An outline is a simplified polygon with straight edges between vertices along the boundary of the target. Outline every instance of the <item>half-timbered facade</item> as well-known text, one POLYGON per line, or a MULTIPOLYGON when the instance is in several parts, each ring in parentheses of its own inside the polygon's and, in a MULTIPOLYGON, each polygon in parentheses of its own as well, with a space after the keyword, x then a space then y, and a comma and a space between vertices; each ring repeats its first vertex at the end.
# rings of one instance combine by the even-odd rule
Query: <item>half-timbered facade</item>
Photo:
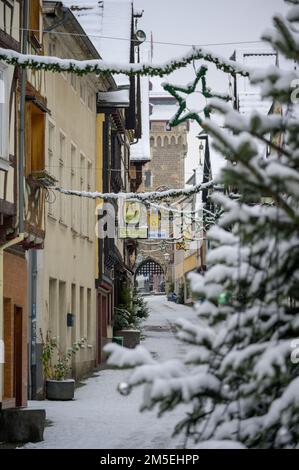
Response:
MULTIPOLYGON (((0 283, 1 287, 0 292, 0 338, 4 343, 4 364, 0 365, 1 369, 0 380, 0 409, 10 408, 25 405, 27 400, 27 266, 24 248, 21 243, 22 239, 19 235, 18 202, 18 155, 19 103, 19 94, 20 74, 18 68, 0 62, 0 283)), ((21 28, 23 13, 21 1, 0 0, 0 47, 21 51, 21 28)))

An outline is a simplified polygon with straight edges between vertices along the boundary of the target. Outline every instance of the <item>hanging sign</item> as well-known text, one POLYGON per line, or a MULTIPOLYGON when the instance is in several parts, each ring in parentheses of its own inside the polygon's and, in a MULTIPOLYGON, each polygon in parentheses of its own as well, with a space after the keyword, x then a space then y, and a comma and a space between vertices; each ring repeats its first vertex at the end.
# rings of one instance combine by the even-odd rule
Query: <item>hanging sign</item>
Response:
POLYGON ((134 201, 124 201, 120 209, 119 214, 119 238, 124 239, 128 238, 137 239, 146 239, 148 236, 148 230, 146 213, 146 209, 142 203, 134 201))

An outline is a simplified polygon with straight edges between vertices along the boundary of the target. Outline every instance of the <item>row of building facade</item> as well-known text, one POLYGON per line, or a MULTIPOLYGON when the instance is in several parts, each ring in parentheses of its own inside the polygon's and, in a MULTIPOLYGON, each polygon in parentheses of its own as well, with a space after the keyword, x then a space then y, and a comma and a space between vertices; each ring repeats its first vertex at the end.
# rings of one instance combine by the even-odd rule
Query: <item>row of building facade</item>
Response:
MULTIPOLYGON (((176 241, 170 225, 170 233, 164 239, 157 233, 148 240, 118 237, 115 226, 115 237, 102 239, 97 236, 96 227, 102 208, 100 200, 70 196, 54 190, 53 186, 83 191, 113 192, 161 191, 185 186, 185 161, 188 150, 189 122, 170 130, 168 122, 178 108, 175 99, 167 94, 154 91, 148 78, 90 74, 85 76, 22 69, 0 62, 0 81, 1 85, 0 116, 0 297, 0 344, 4 350, 4 363, 0 364, 0 409, 25 406, 28 398, 42 398, 44 389, 41 358, 42 338, 48 333, 59 338, 61 349, 66 350, 76 341, 86 337, 86 344, 74 357, 72 368, 73 377, 79 379, 104 361, 102 347, 113 338, 113 315, 123 287, 134 284, 135 276, 149 280, 148 291, 175 291, 183 302, 193 302, 187 275, 193 271, 205 272, 208 247, 204 209, 209 210, 209 190, 177 200, 177 209, 196 214, 183 229, 196 239, 191 243, 187 233, 176 241)), ((16 1, 0 0, 0 47, 26 53, 82 60, 94 59, 128 63, 138 60, 136 33, 141 12, 135 10, 131 0, 91 0, 87 9, 78 0, 52 1, 16 1), (106 38, 114 36, 125 38, 121 45, 106 38)), ((190 187, 210 180, 215 174, 213 150, 207 136, 200 134, 198 165, 188 183, 190 187)), ((262 104, 259 96, 244 79, 234 84, 235 104, 244 114, 254 107, 264 106, 263 112, 269 113, 269 104, 262 104)), ((267 60, 271 63, 277 58, 267 51, 247 52, 236 59, 267 60)))
MULTIPOLYGON (((189 274, 193 272, 204 273, 208 267, 207 254, 210 248, 210 243, 206 237, 207 230, 220 214, 220 208, 215 207, 210 196, 214 190, 206 189, 190 196, 184 196, 176 200, 175 206, 171 201, 164 201, 162 205, 171 205, 174 209, 170 226, 174 227, 176 218, 181 229, 177 241, 175 232, 171 233, 170 239, 145 241, 138 244, 138 252, 140 259, 140 264, 137 269, 140 273, 140 283, 142 290, 161 291, 160 283, 155 281, 163 277, 165 281, 166 291, 174 292, 179 302, 190 304, 194 301, 190 287, 189 274), (151 279, 145 283, 142 277, 151 279)), ((199 130, 198 143, 197 164, 191 177, 186 181, 185 163, 188 152, 188 140, 189 122, 184 123, 175 128, 169 129, 168 122, 177 110, 177 104, 174 98, 165 93, 151 91, 150 96, 150 124, 151 160, 146 163, 144 170, 144 181, 141 187, 142 190, 158 191, 162 189, 181 188, 185 186, 190 188, 207 182, 216 177, 226 161, 213 147, 211 138, 199 130)), ((232 104, 242 115, 250 115, 255 108, 264 115, 280 112, 270 101, 262 100, 259 90, 250 83, 248 78, 238 77, 231 77, 230 84, 230 94, 232 98, 232 104)), ((249 66, 274 65, 277 61, 277 55, 269 48, 247 48, 236 50, 231 59, 249 66)), ((237 188, 230 188, 218 187, 218 190, 232 192, 237 188)), ((267 149, 263 145, 259 151, 266 157, 267 149)), ((163 219, 163 208, 158 215, 163 219)))
MULTIPOLYGON (((62 350, 66 350, 79 339, 86 338, 86 345, 76 355, 73 361, 72 373, 74 378, 82 377, 103 362, 102 347, 113 335, 113 313, 123 285, 132 284, 136 250, 135 240, 104 239, 98 238, 95 230, 100 201, 87 198, 71 197, 54 190, 53 186, 84 191, 125 192, 137 190, 142 180, 142 167, 150 157, 145 146, 134 146, 142 137, 142 88, 138 79, 119 76, 90 74, 83 76, 67 73, 58 73, 20 69, 0 62, 0 75, 3 94, 0 106, 0 260, 1 306, 0 315, 0 338, 5 360, 0 366, 0 409, 25 406, 28 398, 42 398, 44 386, 41 361, 42 339, 48 332, 58 338, 62 350)), ((134 62, 138 45, 135 39, 137 21, 142 13, 134 11, 132 0, 118 1, 91 2, 87 12, 77 1, 12 1, 0 0, 0 47, 26 53, 84 60, 99 59, 114 61, 134 62), (122 48, 99 38, 111 35, 114 27, 115 37, 121 32, 127 40, 122 48), (95 27, 92 18, 95 14, 98 20, 95 27)))

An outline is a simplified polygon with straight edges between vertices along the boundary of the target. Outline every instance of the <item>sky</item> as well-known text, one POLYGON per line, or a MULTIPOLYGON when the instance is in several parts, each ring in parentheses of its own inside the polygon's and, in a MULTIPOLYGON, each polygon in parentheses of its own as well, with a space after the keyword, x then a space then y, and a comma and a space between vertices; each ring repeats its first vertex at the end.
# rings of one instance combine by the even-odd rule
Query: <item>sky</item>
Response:
MULTIPOLYGON (((143 18, 139 22, 139 28, 145 31, 149 40, 152 30, 154 43, 154 62, 164 61, 187 52, 192 45, 205 46, 212 51, 229 58, 236 48, 262 48, 263 44, 260 40, 262 33, 272 25, 271 19, 274 13, 285 13, 287 7, 283 0, 134 0, 135 8, 144 10, 143 18), (163 42, 172 43, 177 45, 161 45, 154 42, 163 42), (178 46, 177 44, 187 44, 190 46, 178 46)), ((188 154, 185 164, 185 174, 186 180, 190 177, 199 160, 198 142, 195 136, 200 130, 197 124, 192 124, 188 142, 188 154)), ((215 91, 224 92, 228 91, 228 77, 210 65, 208 75, 208 85, 215 91)), ((193 80, 195 75, 193 67, 189 66, 166 77, 162 81, 167 81, 184 85, 193 80)), ((158 79, 154 79, 154 87, 161 90, 158 79)), ((196 67, 201 63, 197 62, 196 67)))

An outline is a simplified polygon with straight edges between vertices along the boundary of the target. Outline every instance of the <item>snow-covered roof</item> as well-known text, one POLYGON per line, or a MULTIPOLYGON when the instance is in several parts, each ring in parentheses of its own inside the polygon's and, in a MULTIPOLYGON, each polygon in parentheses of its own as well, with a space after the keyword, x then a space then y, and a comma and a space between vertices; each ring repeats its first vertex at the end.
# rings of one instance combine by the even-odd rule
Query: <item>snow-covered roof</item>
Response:
POLYGON ((178 108, 178 103, 177 105, 176 99, 167 92, 158 90, 150 90, 150 104, 151 109, 150 120, 153 121, 168 121, 173 118, 178 108))
MULTIPOLYGON (((237 80, 237 89, 240 114, 251 114, 252 111, 256 110, 263 114, 268 114, 272 104, 272 102, 268 100, 262 100, 259 87, 260 86, 251 84, 248 78, 238 77, 237 80)), ((241 64, 254 69, 266 68, 271 65, 275 65, 277 61, 277 54, 269 47, 245 48, 236 50, 235 55, 236 61, 241 64)))
POLYGON ((135 144, 130 147, 130 160, 133 162, 145 162, 151 160, 150 147, 150 137, 149 114, 149 77, 141 77, 141 106, 142 128, 142 136, 140 140, 135 144))
POLYGON ((265 115, 269 113, 272 103, 271 101, 267 100, 262 100, 260 93, 252 93, 242 92, 238 94, 239 110, 241 114, 250 115, 253 111, 257 111, 265 115))
POLYGON ((103 105, 116 107, 129 107, 129 91, 126 87, 125 89, 119 89, 114 91, 106 92, 99 92, 98 94, 99 102, 103 107, 103 105))
POLYGON ((153 111, 151 115, 150 116, 150 120, 153 121, 169 121, 175 114, 178 108, 177 105, 163 105, 155 104, 153 107, 153 111))
MULTIPOLYGON (((86 1, 78 0, 63 0, 64 5, 71 10, 92 42, 99 53, 103 60, 119 64, 130 63, 131 30, 132 22, 132 0, 90 0, 86 1)), ((123 85, 129 86, 129 78, 122 75, 118 75, 114 78, 118 86, 123 85)))

